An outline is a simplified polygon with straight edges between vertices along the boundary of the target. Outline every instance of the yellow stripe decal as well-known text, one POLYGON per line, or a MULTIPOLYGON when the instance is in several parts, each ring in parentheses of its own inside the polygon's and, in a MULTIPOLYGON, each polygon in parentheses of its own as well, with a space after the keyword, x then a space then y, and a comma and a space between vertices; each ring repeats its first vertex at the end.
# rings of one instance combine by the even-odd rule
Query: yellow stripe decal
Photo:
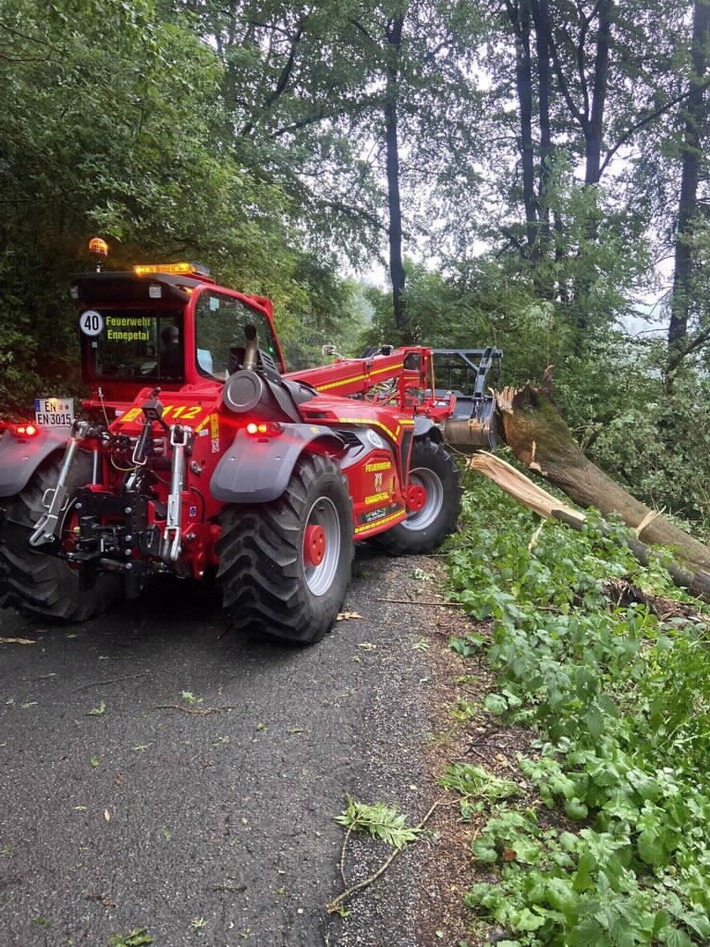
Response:
POLYGON ((400 424, 398 424, 395 432, 392 432, 387 426, 380 422, 372 419, 340 418, 338 423, 349 424, 357 424, 372 427, 378 427, 385 431, 393 440, 397 441, 400 433, 400 424))
POLYGON ((356 535, 379 527, 396 519, 401 519, 405 511, 401 510, 399 512, 383 518, 374 521, 365 525, 356 527, 354 531, 356 535))
POLYGON ((214 416, 208 415, 194 428, 196 434, 203 429, 211 419, 214 416))
POLYGON ((121 416, 117 419, 121 423, 130 423, 141 414, 141 407, 133 407, 127 411, 121 416))
POLYGON ((369 376, 366 375, 360 375, 351 378, 343 379, 326 384, 315 386, 318 391, 324 391, 344 385, 364 380, 369 376))
POLYGON ((344 385, 353 383, 371 378, 377 375, 387 374, 393 378, 398 372, 398 368, 390 366, 385 368, 381 368, 368 373, 342 379, 330 383, 314 386, 319 391, 324 391, 344 385))

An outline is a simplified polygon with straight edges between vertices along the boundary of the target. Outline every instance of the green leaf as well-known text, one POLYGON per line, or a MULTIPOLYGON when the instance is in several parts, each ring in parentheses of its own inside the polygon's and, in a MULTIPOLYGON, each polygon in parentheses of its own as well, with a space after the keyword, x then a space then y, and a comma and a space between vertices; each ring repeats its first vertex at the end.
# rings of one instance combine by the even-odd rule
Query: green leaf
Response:
POLYGON ((597 864, 595 857, 589 852, 585 852, 579 859, 576 871, 573 877, 573 887, 576 892, 581 892, 595 887, 593 874, 596 870, 597 864))
POLYGON ((488 694, 484 701, 484 706, 489 713, 496 715, 500 715, 504 713, 508 710, 508 703, 505 697, 499 694, 488 694))
POLYGON ((487 840, 475 840, 471 845, 471 849, 473 854, 479 861, 492 864, 498 860, 498 853, 495 847, 487 840))
POLYGON ((584 715, 583 719, 592 737, 599 738, 605 730, 605 721, 604 716, 598 707, 593 707, 584 715))
POLYGON ((541 852, 540 846, 525 836, 521 835, 509 842, 510 849, 515 853, 517 861, 524 864, 532 864, 539 860, 541 852))
POLYGON ((664 864, 668 860, 659 836, 657 832, 651 829, 647 829, 640 834, 637 841, 637 846, 640 858, 647 864, 658 867, 664 864))
POLYGON ((546 897, 548 902, 554 909, 564 913, 566 917, 572 917, 576 912, 579 899, 571 884, 565 879, 552 877, 547 880, 546 885, 546 897))
POLYGON ((457 791, 464 797, 472 797, 489 802, 500 799, 510 798, 521 794, 521 789, 516 783, 499 777, 480 766, 460 763, 456 763, 448 766, 439 782, 446 788, 457 791))
POLYGON ((515 930, 526 932, 532 932, 538 930, 546 924, 546 918, 544 914, 534 913, 527 908, 523 908, 514 919, 513 923, 515 930))
POLYGON ((419 828, 410 827, 406 825, 406 816, 398 813, 395 808, 385 806, 382 802, 371 805, 355 801, 352 797, 347 796, 348 806, 341 814, 335 817, 335 821, 353 831, 366 832, 392 846, 398 848, 402 848, 417 839, 421 831, 419 828))
POLYGON ((664 942, 668 947, 693 947, 693 943, 692 941, 685 932, 677 928, 670 928, 665 935, 664 942))
POLYGON ((454 637, 449 638, 449 647, 454 651, 464 657, 470 657, 479 652, 484 643, 484 639, 472 635, 468 635, 464 638, 454 637))
POLYGON ((569 818, 575 821, 582 821, 588 818, 589 811, 587 805, 577 798, 565 800, 564 807, 564 811, 569 818))
POLYGON ((592 917, 587 917, 583 919, 567 933, 565 943, 567 947, 611 947, 612 943, 606 931, 596 919, 592 917))
POLYGON ((147 947, 155 942, 148 932, 146 928, 132 930, 129 934, 125 935, 116 934, 111 936, 108 941, 109 947, 147 947))

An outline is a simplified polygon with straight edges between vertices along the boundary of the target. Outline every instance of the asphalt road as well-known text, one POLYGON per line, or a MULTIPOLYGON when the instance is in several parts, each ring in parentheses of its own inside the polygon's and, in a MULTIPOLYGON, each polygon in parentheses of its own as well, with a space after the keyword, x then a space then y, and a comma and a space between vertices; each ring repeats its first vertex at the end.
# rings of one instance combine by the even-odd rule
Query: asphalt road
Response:
MULTIPOLYGON (((0 643, 0 946, 5 947, 107 947, 112 937, 145 928, 158 947, 192 945, 266 947, 419 947, 417 860, 406 853, 378 886, 356 900, 348 917, 327 914, 324 906, 342 889, 339 862, 344 830, 332 820, 344 807, 346 792, 362 801, 395 803, 416 822, 427 809, 433 794, 420 753, 430 723, 427 713, 427 656, 418 643, 427 630, 427 611, 393 602, 417 593, 428 559, 392 559, 369 553, 359 555, 346 608, 364 616, 338 623, 334 632, 316 646, 299 650, 227 633, 217 594, 170 580, 145 597, 91 623, 58 627, 23 618, 11 610, 0 612, 0 637, 28 639, 32 644, 0 643)), ((389 852, 365 846, 348 869, 357 878, 389 852)))

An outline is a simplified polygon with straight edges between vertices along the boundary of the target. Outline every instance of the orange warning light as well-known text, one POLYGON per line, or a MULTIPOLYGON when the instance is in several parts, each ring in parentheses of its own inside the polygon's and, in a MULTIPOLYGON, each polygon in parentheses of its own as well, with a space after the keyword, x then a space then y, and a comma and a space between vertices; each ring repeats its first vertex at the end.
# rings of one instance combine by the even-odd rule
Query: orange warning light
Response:
POLYGON ((154 274, 183 275, 191 276, 196 278, 209 276, 209 272, 208 268, 200 264, 189 262, 177 262, 175 263, 153 264, 134 265, 133 270, 136 275, 141 276, 154 274))
POLYGON ((108 256, 109 248, 107 242, 101 238, 95 237, 89 241, 88 248, 90 252, 97 255, 106 257, 108 256))

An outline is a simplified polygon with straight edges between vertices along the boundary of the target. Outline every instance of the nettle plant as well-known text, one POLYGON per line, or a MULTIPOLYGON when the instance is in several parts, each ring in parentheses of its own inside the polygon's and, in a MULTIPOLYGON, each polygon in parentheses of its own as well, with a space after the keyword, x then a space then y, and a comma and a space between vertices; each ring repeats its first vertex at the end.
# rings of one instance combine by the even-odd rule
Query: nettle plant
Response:
MULTIPOLYGON (((710 817, 710 641, 710 614, 661 622, 646 605, 617 605, 603 592, 605 580, 623 578, 668 598, 682 598, 659 566, 642 570, 625 548, 590 524, 578 534, 559 524, 546 523, 531 544, 540 521, 488 484, 475 482, 466 499, 467 524, 456 539, 449 559, 452 593, 474 619, 489 619, 493 632, 485 645, 488 661, 497 674, 496 690, 487 696, 484 709, 508 722, 535 728, 535 758, 519 758, 521 783, 526 782, 534 801, 495 796, 486 803, 488 821, 471 845, 474 858, 496 871, 496 880, 475 884, 466 895, 466 904, 506 930, 505 947, 544 945, 588 947, 664 944, 675 946, 710 943, 710 859, 706 830, 710 817)), ((462 655, 479 653, 484 638, 473 632, 451 644, 462 655)), ((462 813, 471 800, 462 793, 462 813)))

